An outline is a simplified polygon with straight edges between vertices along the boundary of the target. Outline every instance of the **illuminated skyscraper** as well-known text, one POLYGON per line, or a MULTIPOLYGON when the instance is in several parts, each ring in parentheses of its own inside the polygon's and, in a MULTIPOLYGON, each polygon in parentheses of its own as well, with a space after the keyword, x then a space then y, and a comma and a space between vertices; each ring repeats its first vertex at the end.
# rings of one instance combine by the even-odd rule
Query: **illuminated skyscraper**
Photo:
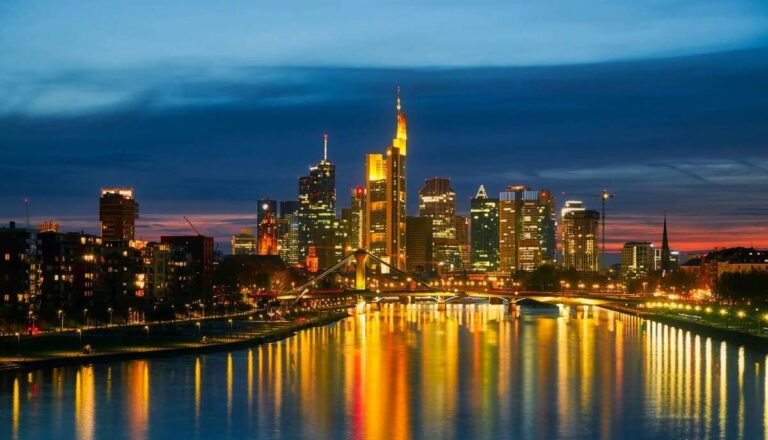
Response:
POLYGON ((325 269, 333 265, 337 261, 336 242, 336 231, 334 227, 336 219, 335 165, 327 159, 328 136, 324 135, 324 157, 317 165, 310 166, 309 175, 299 178, 299 260, 303 262, 310 253, 310 248, 314 248, 314 257, 316 256, 319 269, 325 269))
POLYGON ((469 217, 459 215, 454 217, 456 232, 456 243, 460 265, 460 269, 465 270, 470 268, 470 258, 469 227, 469 217))
POLYGON ((498 269, 499 263, 499 198, 488 198, 485 188, 481 185, 475 197, 470 200, 470 219, 471 237, 470 255, 471 269, 479 271, 494 271, 498 269))
POLYGON ((450 185, 450 179, 434 177, 426 180, 424 186, 419 193, 419 213, 421 217, 427 217, 432 218, 434 262, 439 271, 446 271, 457 270, 462 266, 457 242, 455 194, 450 185))
POLYGON ((555 199, 548 190, 533 191, 523 186, 509 186, 506 191, 500 193, 500 232, 500 270, 505 272, 516 271, 531 271, 544 264, 553 264, 556 258, 555 219, 555 199))
POLYGON ((139 206, 133 196, 133 188, 102 188, 101 193, 99 207, 99 217, 101 224, 101 237, 105 240, 114 241, 118 240, 129 241, 134 239, 135 235, 135 219, 138 218, 139 206))
POLYGON ((406 240, 406 156, 407 135, 406 116, 402 110, 400 96, 398 87, 397 104, 397 124, 396 135, 385 155, 374 153, 366 155, 365 172, 366 179, 365 240, 365 247, 372 252, 399 269, 405 270, 406 264, 405 246, 406 240))
POLYGON ((598 230, 600 213, 596 211, 587 210, 580 206, 575 206, 573 201, 568 201, 562 211, 563 215, 561 219, 561 232, 563 248, 563 267, 580 271, 597 271, 599 267, 598 230))
POLYGON ((344 253, 346 255, 350 251, 363 247, 364 232, 365 196, 365 187, 359 186, 351 189, 351 203, 350 208, 344 208, 342 211, 342 217, 341 221, 344 232, 344 253))
POLYGON ((278 223, 279 234, 278 241, 278 252, 282 260, 289 265, 296 265, 300 263, 299 258, 299 211, 300 205, 298 201, 280 201, 280 217, 278 223))

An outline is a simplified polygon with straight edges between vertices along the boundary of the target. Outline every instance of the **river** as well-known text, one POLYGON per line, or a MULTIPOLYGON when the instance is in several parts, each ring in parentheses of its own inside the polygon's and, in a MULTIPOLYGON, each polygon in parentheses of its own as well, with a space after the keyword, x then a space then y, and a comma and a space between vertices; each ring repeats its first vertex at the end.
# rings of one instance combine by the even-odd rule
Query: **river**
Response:
POLYGON ((48 369, 0 376, 0 438, 19 439, 315 439, 676 439, 717 438, 762 439, 768 431, 768 380, 766 355, 736 345, 639 318, 597 308, 563 317, 536 315, 510 316, 502 305, 451 305, 446 313, 431 305, 387 306, 380 312, 371 312, 319 328, 308 329, 282 341, 237 351, 48 369))

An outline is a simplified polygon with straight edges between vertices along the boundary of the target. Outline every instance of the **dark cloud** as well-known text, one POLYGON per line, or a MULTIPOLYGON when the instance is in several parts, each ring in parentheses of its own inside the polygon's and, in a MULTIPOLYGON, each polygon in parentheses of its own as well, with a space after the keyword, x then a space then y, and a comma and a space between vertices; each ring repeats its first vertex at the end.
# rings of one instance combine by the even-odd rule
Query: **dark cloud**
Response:
POLYGON ((710 217, 713 225, 722 220, 721 213, 736 212, 759 223, 765 214, 754 209, 768 189, 768 48, 681 58, 573 66, 445 69, 304 68, 239 67, 213 73, 205 69, 171 67, 119 72, 74 72, 52 78, 35 88, 34 82, 25 86, 33 106, 20 102, 0 115, 0 218, 19 217, 19 200, 27 195, 35 199, 34 212, 43 217, 89 213, 94 219, 98 187, 115 184, 135 186, 144 213, 248 213, 254 211, 257 197, 295 198, 298 178, 322 155, 322 132, 330 133, 330 159, 337 164, 339 201, 346 206, 348 188, 361 182, 364 153, 383 150, 394 134, 394 86, 400 83, 409 120, 409 206, 415 211, 418 189, 425 176, 452 176, 461 211, 481 182, 493 193, 512 183, 551 188, 557 193, 593 193, 606 187, 619 194, 611 208, 624 213, 657 215, 664 211, 692 217, 710 217), (88 90, 83 101, 68 105, 61 96, 78 96, 79 90, 88 90))

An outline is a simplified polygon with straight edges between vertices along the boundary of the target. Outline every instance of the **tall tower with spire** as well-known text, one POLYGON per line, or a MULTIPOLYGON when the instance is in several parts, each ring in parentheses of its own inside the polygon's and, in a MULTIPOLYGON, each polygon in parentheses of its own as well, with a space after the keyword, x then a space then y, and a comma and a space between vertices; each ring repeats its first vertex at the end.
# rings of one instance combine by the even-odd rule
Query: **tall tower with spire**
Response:
POLYGON ((666 213, 664 215, 663 228, 663 232, 661 252, 661 270, 665 272, 671 270, 671 255, 669 246, 667 226, 667 222, 666 213))
POLYGON ((386 150, 386 154, 374 153, 366 154, 366 191, 365 236, 364 244, 366 248, 400 270, 406 270, 406 184, 407 122, 406 116, 402 109, 400 90, 398 86, 396 105, 396 133, 391 145, 386 150))
POLYGON ((480 185, 475 197, 470 200, 470 263, 473 270, 485 272, 498 270, 499 264, 499 198, 489 198, 484 186, 480 185))
POLYGON ((317 257, 318 269, 326 269, 337 262, 336 243, 336 206, 335 165, 328 160, 328 135, 324 133, 323 142, 323 157, 318 164, 309 167, 309 174, 299 178, 299 199, 298 222, 299 260, 304 263, 309 255, 317 257))

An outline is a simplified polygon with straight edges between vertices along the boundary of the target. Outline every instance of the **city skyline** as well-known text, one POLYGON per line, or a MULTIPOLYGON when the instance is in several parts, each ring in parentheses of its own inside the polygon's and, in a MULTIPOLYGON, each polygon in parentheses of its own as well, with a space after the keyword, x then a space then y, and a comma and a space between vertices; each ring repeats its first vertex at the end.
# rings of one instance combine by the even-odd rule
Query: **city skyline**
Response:
MULTIPOLYGON (((407 178, 414 183, 430 177, 450 178, 457 195, 457 214, 468 215, 470 199, 481 183, 492 196, 512 184, 551 189, 561 206, 571 193, 595 193, 607 188, 617 195, 608 208, 608 250, 616 254, 624 241, 657 240, 664 211, 668 214, 674 248, 692 251, 739 245, 768 247, 763 194, 768 190, 768 158, 765 140, 768 130, 761 116, 768 112, 768 53, 766 32, 747 26, 726 39, 722 28, 707 28, 710 44, 684 44, 674 51, 654 40, 646 50, 625 49, 585 56, 564 56, 564 38, 551 41, 553 53, 539 60, 494 50, 481 59, 468 57, 451 64, 445 55, 421 62, 388 53, 379 64, 353 53, 345 60, 317 60, 297 54, 294 61, 261 59, 249 49, 226 61, 203 56, 158 61, 170 48, 128 59, 116 50, 117 62, 90 63, 66 50, 67 63, 40 52, 45 36, 23 39, 29 30, 19 29, 26 10, 7 6, 3 42, 14 43, 14 63, 0 64, 0 81, 6 84, 0 116, 0 169, 6 177, 0 185, 0 221, 24 224, 26 197, 33 220, 59 220, 62 230, 98 231, 96 191, 103 186, 132 186, 143 206, 135 236, 146 239, 190 231, 182 216, 189 216, 200 230, 224 243, 244 226, 255 227, 259 199, 296 200, 295 180, 323 153, 318 140, 327 131, 333 141, 328 154, 337 167, 336 188, 342 194, 365 183, 361 164, 366 153, 385 150, 392 131, 391 98, 397 84, 403 88, 411 124, 407 178), (34 65, 16 53, 21 48, 38 49, 36 61, 49 60, 52 65, 34 65)), ((722 14, 724 20, 746 19, 758 25, 768 14, 760 2, 743 1, 722 14)), ((407 195, 409 216, 418 213, 418 189, 410 184, 407 195)), ((126 30, 117 30, 112 40, 127 42, 126 30)), ((713 1, 707 17, 724 4, 713 1)), ((609 11, 625 18, 631 10, 609 11)), ((686 18, 700 26, 703 17, 686 18)), ((587 209, 598 209, 588 199, 587 209)))

